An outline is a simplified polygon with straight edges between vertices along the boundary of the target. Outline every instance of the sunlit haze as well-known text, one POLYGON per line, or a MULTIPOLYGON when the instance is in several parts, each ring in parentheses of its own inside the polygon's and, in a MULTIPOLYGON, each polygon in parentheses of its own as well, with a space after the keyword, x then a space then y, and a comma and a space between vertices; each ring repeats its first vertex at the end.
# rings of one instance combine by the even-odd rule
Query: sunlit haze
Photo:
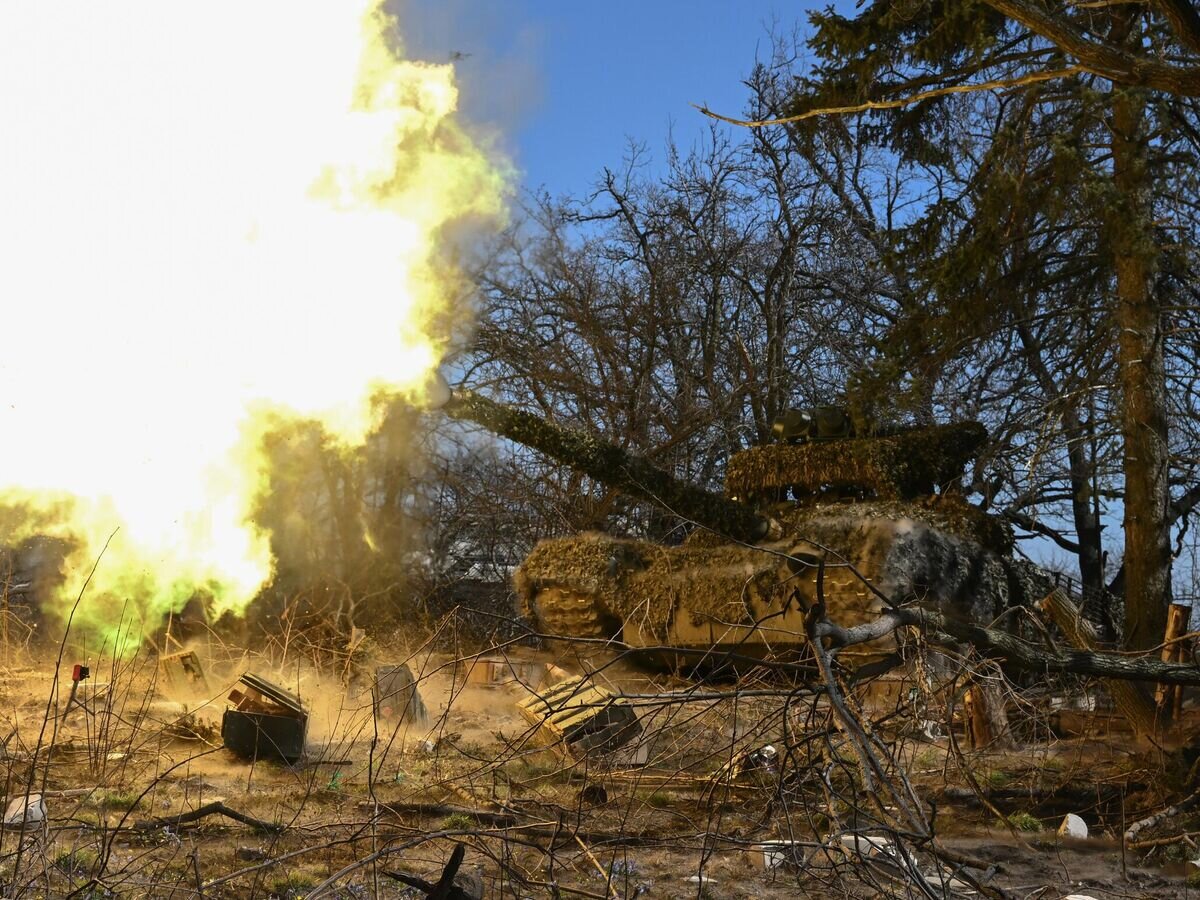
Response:
POLYGON ((376 392, 419 394, 446 348, 446 335, 432 333, 428 323, 447 301, 448 289, 431 264, 439 227, 467 216, 499 215, 504 181, 483 152, 453 120, 457 99, 453 67, 402 60, 397 24, 363 0, 255 3, 16 3, 0 6, 0 234, 5 258, 0 270, 6 328, 0 363, 0 481, 7 503, 73 498, 69 519, 54 515, 51 532, 82 537, 65 597, 70 599, 109 534, 119 528, 98 570, 92 593, 130 596, 143 612, 161 613, 203 589, 218 611, 243 608, 272 574, 268 541, 245 521, 250 503, 264 476, 254 437, 267 412, 318 418, 345 442, 361 441, 372 427, 370 396, 376 392))

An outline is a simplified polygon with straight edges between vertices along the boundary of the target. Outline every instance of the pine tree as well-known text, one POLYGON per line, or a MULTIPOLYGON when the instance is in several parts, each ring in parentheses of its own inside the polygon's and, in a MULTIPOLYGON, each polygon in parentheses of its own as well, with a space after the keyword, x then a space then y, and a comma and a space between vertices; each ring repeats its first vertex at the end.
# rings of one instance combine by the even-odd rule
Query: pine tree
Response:
POLYGON ((1103 411, 1094 405, 1109 363, 1116 365, 1115 417, 1120 437, 1127 645, 1141 650, 1159 642, 1170 592, 1170 465, 1167 428, 1169 417, 1164 348, 1170 282, 1160 276, 1166 268, 1155 197, 1171 174, 1179 138, 1163 121, 1192 118, 1175 97, 1142 86, 1151 83, 1134 72, 1097 75, 1093 61, 1070 57, 1071 45, 1047 40, 1041 18, 1033 29, 1009 7, 1049 16, 1070 34, 1089 35, 1128 56, 1178 44, 1177 24, 1161 14, 1130 6, 1055 9, 1016 2, 875 2, 852 19, 830 12, 814 14, 811 47, 821 60, 781 109, 795 131, 812 135, 829 128, 818 111, 869 107, 853 136, 924 172, 935 187, 924 211, 893 233, 892 251, 909 262, 917 291, 880 344, 880 362, 861 376, 860 390, 898 382, 913 386, 930 377, 945 379, 965 341, 1019 349, 1045 400, 1054 402, 1068 463, 1072 513, 1083 582, 1095 588, 1103 581, 1097 471, 1103 456, 1103 411), (978 84, 994 85, 988 92, 968 90, 978 84))

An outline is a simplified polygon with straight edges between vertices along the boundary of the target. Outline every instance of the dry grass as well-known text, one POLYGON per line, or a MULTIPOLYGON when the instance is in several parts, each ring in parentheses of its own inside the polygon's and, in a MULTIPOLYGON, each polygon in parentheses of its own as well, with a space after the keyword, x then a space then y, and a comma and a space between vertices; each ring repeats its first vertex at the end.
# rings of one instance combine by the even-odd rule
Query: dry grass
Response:
MULTIPOLYGON (((37 745, 52 679, 31 660, 0 682, 1 721, 12 733, 3 762, 9 799, 30 787, 46 792, 48 823, 0 833, 0 872, 6 896, 237 897, 408 897, 384 870, 401 870, 435 880, 456 842, 468 843, 467 870, 480 865, 490 896, 678 897, 765 898, 824 895, 831 883, 845 896, 906 896, 912 880, 838 850, 844 833, 898 837, 863 767, 861 752, 822 693, 748 676, 735 684, 706 685, 640 673, 609 653, 587 657, 568 641, 553 653, 500 644, 487 652, 585 670, 638 706, 647 743, 645 765, 633 765, 620 754, 579 758, 538 744, 536 731, 518 716, 514 703, 537 683, 479 687, 465 684, 468 654, 437 651, 427 644, 373 658, 317 651, 296 636, 255 653, 200 643, 212 688, 208 694, 165 695, 151 660, 140 656, 102 667, 111 688, 92 708, 63 716, 63 686, 41 745, 37 745), (312 711, 308 761, 296 767, 234 759, 214 738, 183 738, 172 716, 187 715, 201 735, 219 720, 227 688, 249 667, 297 691, 312 711), (426 724, 391 729, 374 721, 364 674, 380 663, 408 662, 432 717, 426 724), (763 870, 759 844, 782 839, 801 842, 804 869, 763 870), (768 742, 779 750, 772 770, 739 775, 738 758, 768 742), (216 815, 188 822, 185 815, 215 801, 271 827, 264 829, 216 815)), ((1124 777, 1130 788, 1082 811, 1102 836, 1164 801, 1149 776, 1112 744, 1044 739, 1048 732, 1034 723, 1025 730, 1040 742, 1008 755, 965 749, 955 704, 962 680, 951 673, 935 684, 911 676, 902 689, 856 689, 851 705, 867 728, 874 775, 938 803, 931 827, 951 848, 997 860, 1018 846, 1005 825, 1055 825, 1063 804, 1124 777), (936 719, 949 737, 929 739, 922 729, 936 719), (971 792, 974 779, 1006 824, 971 792)), ((1033 853, 1017 880, 1061 884, 1061 856, 1084 851, 1055 847, 1033 853)), ((1070 858, 1072 879, 1115 876, 1115 862, 1070 858)), ((941 870, 928 844, 899 838, 925 873, 941 870)), ((1171 896, 1181 885, 1167 879, 1154 887, 1154 896, 1171 896)), ((402 646, 398 637, 376 636, 375 646, 402 646)))

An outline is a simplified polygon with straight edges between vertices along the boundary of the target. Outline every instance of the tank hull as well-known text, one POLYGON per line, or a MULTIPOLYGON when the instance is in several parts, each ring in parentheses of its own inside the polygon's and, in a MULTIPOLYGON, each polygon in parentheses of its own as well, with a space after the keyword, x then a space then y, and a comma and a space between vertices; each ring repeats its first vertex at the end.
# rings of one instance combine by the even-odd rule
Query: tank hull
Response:
MULTIPOLYGON (((973 539, 970 519, 955 533, 926 517, 872 515, 879 509, 845 503, 813 510, 789 523, 789 533, 783 540, 755 545, 713 542, 711 538, 675 548, 593 534, 541 542, 519 568, 515 581, 526 612, 548 633, 613 641, 659 668, 684 669, 732 666, 741 669, 763 660, 804 659, 805 614, 821 599, 830 618, 845 627, 874 619, 887 605, 921 604, 970 621, 990 621, 1013 604, 1023 604, 1045 592, 1037 571, 973 539)), ((890 637, 860 648, 867 656, 886 655, 896 648, 890 637)))

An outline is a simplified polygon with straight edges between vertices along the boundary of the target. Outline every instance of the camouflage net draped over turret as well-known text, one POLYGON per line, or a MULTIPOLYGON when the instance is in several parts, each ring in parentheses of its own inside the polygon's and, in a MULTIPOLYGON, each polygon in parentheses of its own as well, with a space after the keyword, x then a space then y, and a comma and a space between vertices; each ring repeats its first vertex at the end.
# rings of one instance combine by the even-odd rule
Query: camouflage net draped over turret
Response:
MULTIPOLYGON (((908 519, 922 524, 936 531, 978 544, 990 551, 1005 555, 1012 553, 1014 541, 1011 527, 1003 520, 988 514, 958 495, 949 495, 924 497, 909 501, 885 500, 860 501, 848 506, 836 503, 793 506, 779 510, 776 515, 786 534, 805 535, 808 524, 816 520, 833 516, 845 518, 849 515, 860 521, 875 519, 898 521, 908 519)), ((843 553, 852 550, 854 545, 847 545, 843 553)))
POLYGON ((966 464, 975 457, 987 439, 986 429, 976 421, 908 430, 892 435, 799 444, 778 444, 757 446, 733 455, 727 464, 726 491, 728 496, 744 499, 770 497, 794 485, 815 493, 824 485, 850 485, 870 490, 880 499, 897 500, 931 494, 936 486, 949 484, 962 476, 966 464))

